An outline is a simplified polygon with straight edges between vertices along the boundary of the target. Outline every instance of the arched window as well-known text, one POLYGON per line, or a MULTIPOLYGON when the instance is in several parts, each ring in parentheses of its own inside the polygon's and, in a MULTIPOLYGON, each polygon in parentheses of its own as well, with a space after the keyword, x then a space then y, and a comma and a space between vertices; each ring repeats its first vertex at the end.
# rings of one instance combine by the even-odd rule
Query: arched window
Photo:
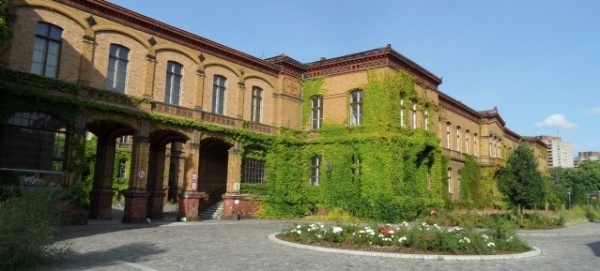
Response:
POLYGON ((453 191, 452 186, 452 168, 448 168, 447 173, 447 180, 448 192, 451 196, 453 191))
POLYGON ((449 149, 450 149, 451 145, 451 123, 448 122, 446 125, 446 148, 449 149))
POLYGON ((179 105, 180 93, 181 89, 183 66, 176 62, 172 61, 168 61, 167 64, 166 78, 165 95, 165 102, 170 104, 179 105))
POLYGON ((469 129, 466 129, 465 132, 465 153, 470 154, 470 146, 469 141, 470 133, 469 129))
POLYGON ((362 123, 363 101, 363 91, 361 90, 355 90, 350 93, 350 126, 361 125, 362 123))
POLYGON ((460 136, 461 128, 462 127, 458 126, 456 128, 456 151, 460 152, 461 150, 461 138, 460 136))
POLYGON ((251 121, 256 122, 260 122, 261 120, 262 106, 262 94, 263 90, 259 87, 253 87, 252 90, 252 102, 251 121))
POLYGON ((123 46, 116 44, 110 44, 109 59, 107 75, 106 89, 119 92, 124 94, 126 89, 126 84, 128 64, 128 59, 129 49, 123 46))
POLYGON ((36 28, 36 32, 34 44, 34 50, 31 68, 31 73, 51 78, 58 78, 62 39, 62 29, 56 26, 43 22, 39 22, 36 28))
POLYGON ((215 75, 213 79, 213 90, 212 111, 213 113, 222 115, 224 114, 225 106, 226 83, 226 78, 222 76, 218 75, 215 75))
POLYGON ((323 96, 317 95, 311 97, 311 129, 320 129, 322 124, 323 118, 323 96))
POLYGON ((3 169, 14 169, 42 171, 62 171, 65 157, 67 127, 66 123, 47 114, 36 112, 17 112, 8 121, 2 142, 2 155, 0 155, 0 167, 3 169))
POLYGON ((473 155, 476 157, 478 157, 478 150, 477 139, 478 135, 479 134, 475 133, 473 135, 473 155))

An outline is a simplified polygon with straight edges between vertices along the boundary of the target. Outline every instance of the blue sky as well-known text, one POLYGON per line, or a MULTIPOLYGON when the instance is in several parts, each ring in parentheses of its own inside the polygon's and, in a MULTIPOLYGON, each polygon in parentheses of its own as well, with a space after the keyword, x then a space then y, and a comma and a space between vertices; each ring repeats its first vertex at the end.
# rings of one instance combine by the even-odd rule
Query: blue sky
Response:
POLYGON ((572 142, 575 155, 580 151, 600 151, 600 1, 592 0, 504 0, 500 1, 466 0, 459 1, 329 0, 276 1, 266 0, 244 1, 223 0, 218 1, 179 0, 175 1, 153 0, 109 0, 113 3, 259 58, 271 57, 283 53, 302 62, 311 62, 323 57, 330 58, 381 47, 391 44, 392 48, 444 80, 439 89, 476 110, 492 109, 495 105, 510 129, 525 136, 556 135, 559 129, 563 141, 572 142))

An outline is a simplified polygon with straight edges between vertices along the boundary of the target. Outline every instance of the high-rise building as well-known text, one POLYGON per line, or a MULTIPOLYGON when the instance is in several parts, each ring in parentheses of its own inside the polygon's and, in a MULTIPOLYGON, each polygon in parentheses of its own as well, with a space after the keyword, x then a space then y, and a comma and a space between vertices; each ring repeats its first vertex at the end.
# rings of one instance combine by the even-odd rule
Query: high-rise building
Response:
POLYGON ((538 138, 544 142, 547 146, 547 163, 548 167, 555 167, 572 168, 574 167, 574 163, 572 146, 572 142, 563 142, 561 137, 547 136, 538 136, 538 138))

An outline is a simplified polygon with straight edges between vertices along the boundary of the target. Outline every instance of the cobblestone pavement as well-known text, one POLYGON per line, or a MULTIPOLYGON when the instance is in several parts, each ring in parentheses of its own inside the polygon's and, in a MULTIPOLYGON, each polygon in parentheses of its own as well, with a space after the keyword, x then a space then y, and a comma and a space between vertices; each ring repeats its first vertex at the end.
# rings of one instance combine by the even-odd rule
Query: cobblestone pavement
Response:
POLYGON ((168 222, 171 218, 149 224, 123 224, 116 221, 91 221, 89 225, 81 226, 72 226, 61 229, 59 236, 63 241, 68 243, 75 253, 44 268, 44 270, 142 270, 146 271, 187 270, 511 270, 600 270, 600 223, 589 223, 557 230, 537 231, 523 231, 519 234, 532 245, 542 249, 542 254, 536 257, 514 260, 456 261, 424 260, 412 260, 322 252, 284 246, 268 240, 268 235, 287 227, 291 222, 258 220, 181 222, 168 222))

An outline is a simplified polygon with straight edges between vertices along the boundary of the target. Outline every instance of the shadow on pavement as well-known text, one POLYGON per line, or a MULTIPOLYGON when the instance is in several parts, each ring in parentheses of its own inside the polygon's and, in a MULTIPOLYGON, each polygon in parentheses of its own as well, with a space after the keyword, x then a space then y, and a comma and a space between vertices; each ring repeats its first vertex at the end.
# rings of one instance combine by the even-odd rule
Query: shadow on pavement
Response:
POLYGON ((600 257, 600 242, 592 242, 594 243, 585 244, 592 250, 596 256, 596 257, 600 257))
POLYGON ((109 268, 110 266, 128 264, 134 264, 137 262, 142 262, 149 259, 153 256, 166 252, 166 249, 160 248, 151 243, 141 242, 139 243, 134 243, 104 250, 81 253, 71 254, 51 262, 46 266, 47 270, 60 270, 68 269, 79 270, 90 268, 95 268, 114 270, 114 268, 109 268))

